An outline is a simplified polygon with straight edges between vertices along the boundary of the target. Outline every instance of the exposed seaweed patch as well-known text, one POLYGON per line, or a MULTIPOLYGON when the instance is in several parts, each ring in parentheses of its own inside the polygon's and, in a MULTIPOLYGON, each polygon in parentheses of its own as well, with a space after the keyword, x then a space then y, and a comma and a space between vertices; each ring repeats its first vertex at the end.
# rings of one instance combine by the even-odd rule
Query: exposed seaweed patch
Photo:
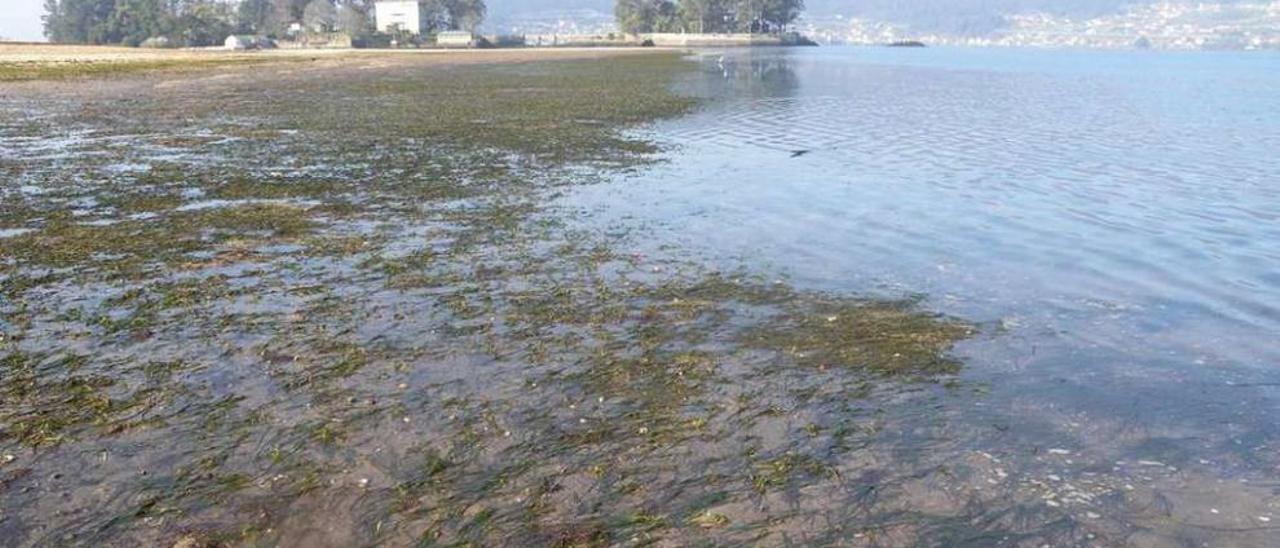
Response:
MULTIPOLYGON (((747 510, 744 505, 843 483, 839 467, 882 443, 877 392, 904 398, 959 370, 947 352, 973 328, 901 304, 807 292, 744 272, 720 273, 680 256, 655 261, 629 255, 616 236, 569 230, 548 199, 560 189, 660 160, 653 145, 618 129, 686 112, 695 104, 667 87, 689 64, 664 53, 614 59, 427 69, 404 61, 379 70, 340 65, 322 79, 309 72, 233 84, 204 83, 161 93, 144 84, 121 91, 146 97, 127 112, 112 108, 119 96, 83 92, 59 106, 36 96, 23 99, 88 129, 88 144, 59 157, 22 163, 22 183, 40 190, 0 206, 0 219, 34 230, 5 239, 0 261, 5 301, 1 451, 52 451, 38 472, 62 474, 66 482, 0 492, 0 499, 18 515, 0 528, 29 543, 159 543, 194 538, 230 543, 330 542, 500 545, 531 539, 564 546, 641 542, 748 542, 786 533, 788 512, 747 510), (79 501, 104 488, 110 501, 63 522, 57 488, 79 501), (68 455, 100 455, 90 468, 68 455), (151 169, 112 169, 125 162, 149 164, 151 169), (141 141, 162 149, 121 145, 141 141)), ((26 127, 29 138, 53 138, 38 127, 26 127)))

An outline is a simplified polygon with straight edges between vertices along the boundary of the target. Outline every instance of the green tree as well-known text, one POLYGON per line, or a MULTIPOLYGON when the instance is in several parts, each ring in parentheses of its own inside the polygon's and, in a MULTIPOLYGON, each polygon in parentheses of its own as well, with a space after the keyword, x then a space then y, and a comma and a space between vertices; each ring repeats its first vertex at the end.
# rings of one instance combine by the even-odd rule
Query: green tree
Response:
POLYGON ((303 22, 308 30, 320 32, 328 32, 333 30, 337 23, 337 10, 331 0, 312 0, 305 8, 303 14, 303 22))
POLYGON ((620 28, 626 33, 672 32, 680 30, 680 23, 679 10, 674 2, 667 0, 618 0, 615 5, 615 16, 620 28))
POLYGON ((772 33, 781 32, 796 20, 804 8, 804 0, 671 0, 617 0, 615 4, 615 16, 620 27, 624 32, 635 33, 666 32, 739 32, 772 33))
POLYGON ((183 46, 200 47, 219 44, 236 29, 233 23, 235 17, 231 9, 227 4, 214 0, 186 0, 178 6, 178 12, 172 22, 170 36, 183 46))
POLYGON ((338 7, 337 16, 337 28, 348 33, 356 37, 363 36, 369 33, 372 29, 371 19, 364 7, 353 2, 348 1, 343 3, 338 7))
POLYGON ((115 0, 46 0, 45 6, 46 13, 43 18, 45 36, 51 41, 57 43, 108 43, 105 27, 115 8, 115 0))
POLYGON ((305 9, 311 0, 273 0, 274 8, 273 21, 279 30, 283 30, 294 23, 300 23, 303 21, 305 9))
POLYGON ((804 9, 804 0, 766 0, 763 12, 763 20, 769 32, 782 32, 798 18, 804 9))
POLYGON ((444 7, 448 14, 449 28, 455 30, 465 30, 474 32, 486 16, 487 8, 484 0, 444 0, 444 7))
POLYGON ((148 38, 168 35, 175 30, 175 14, 166 0, 115 0, 114 11, 102 27, 102 35, 94 43, 119 43, 131 46, 136 46, 148 38))
POLYGON ((273 18, 274 10, 271 0, 241 0, 236 11, 236 24, 237 32, 247 34, 270 34, 274 32, 273 18))
POLYGON ((691 32, 700 33, 707 32, 708 26, 709 11, 712 4, 711 0, 684 0, 679 3, 678 7, 680 18, 683 23, 684 29, 691 32))

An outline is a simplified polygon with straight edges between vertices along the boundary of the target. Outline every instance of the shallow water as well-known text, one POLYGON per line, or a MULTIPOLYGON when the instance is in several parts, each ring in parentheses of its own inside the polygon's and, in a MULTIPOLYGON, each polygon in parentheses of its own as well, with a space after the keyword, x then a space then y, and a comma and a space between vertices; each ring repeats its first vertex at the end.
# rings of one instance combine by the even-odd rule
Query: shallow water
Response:
POLYGON ((703 73, 687 86, 717 100, 700 114, 658 127, 657 134, 683 147, 665 168, 594 192, 605 195, 612 213, 665 224, 673 235, 709 249, 728 251, 783 266, 797 281, 828 288, 926 292, 953 310, 996 318, 1016 316, 1025 327, 1065 330, 1087 342, 1144 355, 1153 337, 1169 337, 1159 349, 1186 357, 1273 369, 1280 351, 1269 335, 1280 330, 1280 245, 1280 93, 1280 57, 1259 55, 923 50, 826 49, 708 56, 703 73))
POLYGON ((655 138, 678 148, 663 166, 575 192, 563 203, 589 211, 589 224, 648 227, 636 247, 653 250, 672 243, 727 263, 741 261, 785 275, 801 287, 901 296, 925 295, 925 306, 985 323, 986 336, 963 347, 967 378, 990 385, 988 395, 952 403, 963 424, 998 426, 998 437, 958 436, 973 447, 1061 446, 1115 460, 1193 463, 1216 481, 1276 481, 1280 427, 1280 153, 1280 55, 1259 54, 823 48, 704 54, 700 72, 683 82, 683 89, 712 99, 700 113, 650 128, 655 138))

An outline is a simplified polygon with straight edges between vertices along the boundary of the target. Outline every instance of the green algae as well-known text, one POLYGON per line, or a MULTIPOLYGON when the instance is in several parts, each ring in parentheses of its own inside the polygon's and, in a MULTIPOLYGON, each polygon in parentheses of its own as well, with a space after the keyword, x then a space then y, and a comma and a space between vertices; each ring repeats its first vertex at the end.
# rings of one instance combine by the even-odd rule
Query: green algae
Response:
MULTIPOLYGON (((627 253, 623 242, 599 233, 568 230, 548 201, 556 191, 656 161, 655 146, 618 129, 689 111, 695 104, 667 88, 690 65, 671 54, 610 60, 545 62, 522 65, 351 71, 330 79, 281 75, 283 82, 250 82, 206 98, 153 95, 132 114, 103 113, 95 123, 138 133, 201 157, 136 174, 113 174, 88 156, 71 163, 96 174, 89 189, 73 186, 59 164, 32 169, 31 180, 53 191, 0 212, 35 231, 2 240, 0 270, 15 322, 6 322, 4 400, 0 448, 111 448, 159 434, 178 441, 141 459, 151 470, 140 485, 113 485, 122 499, 68 527, 79 542, 167 542, 184 534, 242 543, 288 543, 290 513, 316 520, 345 517, 309 507, 317 498, 347 501, 361 522, 350 527, 356 542, 497 545, 530 538, 554 545, 741 540, 773 519, 738 515, 721 507, 835 480, 833 459, 871 443, 876 433, 848 403, 897 382, 945 379, 960 368, 947 352, 973 329, 963 322, 918 311, 913 304, 807 292, 750 272, 715 272, 688 258, 662 272, 627 253), (762 435, 803 410, 807 416, 780 442, 765 442, 762 435), (181 139, 193 122, 241 140, 181 139), (73 339, 87 351, 64 363, 52 348, 73 339), (102 199, 78 217, 65 205, 86 195, 102 199), (226 113, 254 120, 253 126, 226 123, 226 113)), ((32 500, 14 492, 3 500, 25 508, 32 500)))
POLYGON ((224 207, 173 213, 157 219, 123 220, 106 224, 86 224, 62 213, 47 219, 43 228, 8 239, 0 250, 0 261, 10 260, 18 266, 37 265, 61 268, 83 268, 106 267, 121 269, 183 260, 187 254, 211 248, 211 243, 225 243, 234 237, 259 236, 278 238, 299 237, 314 227, 304 207, 276 204, 251 204, 237 207, 224 207))
POLYGON ((787 314, 771 325, 751 331, 744 336, 744 342, 751 346, 784 353, 800 365, 810 367, 839 367, 859 369, 890 375, 936 375, 957 373, 961 366, 960 362, 947 356, 947 351, 957 342, 973 335, 976 327, 951 319, 916 312, 914 303, 901 303, 834 299, 798 306, 792 304, 787 314))

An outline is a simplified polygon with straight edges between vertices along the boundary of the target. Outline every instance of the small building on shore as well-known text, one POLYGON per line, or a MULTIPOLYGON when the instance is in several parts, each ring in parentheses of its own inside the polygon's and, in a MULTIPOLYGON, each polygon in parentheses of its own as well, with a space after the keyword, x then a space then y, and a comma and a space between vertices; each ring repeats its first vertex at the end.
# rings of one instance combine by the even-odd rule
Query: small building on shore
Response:
POLYGON ((478 44, 476 36, 472 33, 468 31, 444 31, 436 34, 436 46, 444 48, 467 48, 476 47, 478 44))
POLYGON ((375 26, 379 31, 388 33, 405 32, 418 36, 431 27, 429 2, 418 0, 378 0, 375 4, 375 26))
POLYGON ((246 35, 232 35, 227 37, 224 43, 225 49, 236 51, 267 49, 273 49, 277 45, 269 38, 264 36, 246 35))

